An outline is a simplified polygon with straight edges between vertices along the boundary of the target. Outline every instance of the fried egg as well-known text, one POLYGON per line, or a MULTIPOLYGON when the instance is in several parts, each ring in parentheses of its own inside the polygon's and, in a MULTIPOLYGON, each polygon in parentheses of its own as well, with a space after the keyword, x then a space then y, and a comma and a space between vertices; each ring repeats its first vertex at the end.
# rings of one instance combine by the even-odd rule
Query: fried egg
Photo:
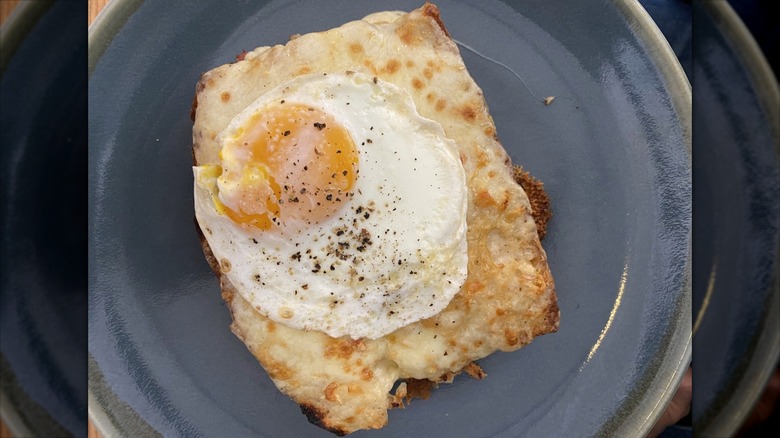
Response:
POLYGON ((219 161, 194 167, 196 217, 221 269, 242 296, 262 315, 292 328, 322 331, 330 336, 377 339, 404 326, 432 316, 444 309, 466 280, 468 259, 466 235, 467 193, 465 173, 454 142, 448 139, 439 123, 420 116, 408 92, 393 84, 359 72, 301 75, 274 88, 243 109, 215 139, 219 146, 219 161))

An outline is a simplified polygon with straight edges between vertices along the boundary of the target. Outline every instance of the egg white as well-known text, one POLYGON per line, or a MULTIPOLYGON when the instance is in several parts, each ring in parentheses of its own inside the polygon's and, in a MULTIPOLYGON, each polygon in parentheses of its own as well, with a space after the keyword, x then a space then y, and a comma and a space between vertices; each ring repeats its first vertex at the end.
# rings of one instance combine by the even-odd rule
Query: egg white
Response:
POLYGON ((236 116, 216 140, 234 138, 252 116, 281 101, 308 105, 333 116, 350 134, 359 152, 359 175, 341 210, 324 221, 288 230, 263 231, 240 226, 218 211, 213 200, 217 190, 213 166, 194 167, 196 217, 221 268, 243 297, 262 314, 275 321, 297 329, 322 331, 331 336, 376 339, 413 322, 433 316, 443 310, 465 281, 467 273, 466 223, 467 195, 465 174, 454 143, 446 137, 440 124, 419 115, 409 94, 395 85, 361 74, 352 72, 343 74, 317 74, 300 76, 269 91, 236 116))

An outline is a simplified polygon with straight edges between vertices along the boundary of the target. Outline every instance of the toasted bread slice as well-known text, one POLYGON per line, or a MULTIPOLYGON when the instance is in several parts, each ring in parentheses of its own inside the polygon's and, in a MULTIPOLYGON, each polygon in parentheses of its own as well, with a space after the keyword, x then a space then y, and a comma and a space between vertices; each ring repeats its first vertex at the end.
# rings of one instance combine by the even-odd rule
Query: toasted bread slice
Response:
MULTIPOLYGON (((529 343, 534 337, 558 330, 559 314, 553 281, 527 194, 515 181, 510 159, 499 142, 481 90, 467 72, 455 42, 449 36, 434 5, 428 3, 411 13, 381 12, 328 31, 297 36, 285 45, 259 48, 245 54, 241 60, 206 72, 198 83, 193 110, 193 150, 195 166, 219 162, 216 137, 241 110, 266 91, 298 75, 319 72, 333 74, 360 72, 388 81, 408 91, 421 115, 441 123, 447 136, 456 142, 466 174, 469 194, 468 217, 468 280, 445 310, 434 317, 411 324, 377 340, 332 338, 322 332, 294 330, 260 315, 224 276, 220 278, 222 293, 234 319, 231 328, 263 366, 278 388, 297 402, 311 422, 340 435, 361 429, 380 428, 387 423, 387 409, 400 404, 405 386, 394 395, 389 392, 398 378, 449 382, 454 374, 497 350, 513 351, 529 343)), ((518 173, 518 178, 535 190, 537 205, 549 212, 549 204, 540 185, 518 173)), ((204 251, 218 277, 221 271, 204 238, 204 251)), ((482 376, 481 369, 468 368, 471 374, 482 376)))

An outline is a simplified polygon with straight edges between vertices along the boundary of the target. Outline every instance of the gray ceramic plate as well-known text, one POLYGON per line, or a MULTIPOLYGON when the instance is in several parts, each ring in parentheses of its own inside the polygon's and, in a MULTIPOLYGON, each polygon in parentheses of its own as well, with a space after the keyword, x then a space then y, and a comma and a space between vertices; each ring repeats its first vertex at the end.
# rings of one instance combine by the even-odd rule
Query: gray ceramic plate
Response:
POLYGON ((695 247, 693 308, 695 313, 693 354, 695 382, 692 415, 694 431, 702 436, 732 436, 749 415, 777 364, 780 350, 780 303, 778 238, 780 231, 780 89, 758 46, 739 18, 726 2, 700 2, 694 5, 694 72, 696 76, 694 180, 695 191, 694 214, 696 225, 694 232, 695 247))
MULTIPOLYGON (((690 359, 690 87, 670 48, 638 2, 601 0, 570 2, 440 1, 443 20, 454 38, 471 48, 460 50, 472 75, 481 86, 509 155, 545 182, 555 212, 545 243, 561 306, 561 329, 516 352, 495 354, 479 362, 490 376, 483 381, 460 378, 406 409, 391 412, 388 427, 354 436, 546 436, 641 435, 650 428, 671 396, 690 359), (553 104, 545 106, 540 99, 555 95, 553 104)), ((113 0, 90 29, 90 316, 90 413, 100 430, 111 436, 137 436, 155 431, 167 436, 330 436, 306 421, 296 404, 278 392, 247 349, 227 330, 231 319, 220 298, 217 282, 201 254, 193 223, 189 109, 199 73, 232 60, 242 50, 286 41, 290 34, 326 29, 377 10, 420 7, 413 1, 354 2, 350 1, 183 2, 175 9, 169 3, 113 0)))
POLYGON ((15 437, 59 437, 86 433, 87 423, 84 413, 87 407, 87 342, 86 219, 87 115, 86 79, 87 46, 82 32, 87 23, 84 6, 73 2, 25 2, 17 6, 0 28, 0 357, 0 415, 15 437))

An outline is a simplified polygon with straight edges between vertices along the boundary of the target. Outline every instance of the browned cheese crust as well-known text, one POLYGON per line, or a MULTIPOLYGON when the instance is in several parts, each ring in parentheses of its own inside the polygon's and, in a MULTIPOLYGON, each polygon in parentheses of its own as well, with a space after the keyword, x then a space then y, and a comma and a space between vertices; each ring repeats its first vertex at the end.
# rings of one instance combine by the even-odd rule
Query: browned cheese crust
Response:
POLYGON ((552 211, 549 197, 544 189, 544 184, 522 168, 521 166, 512 166, 513 177, 518 184, 522 187, 528 196, 531 207, 531 214, 537 226, 537 230, 540 240, 544 239, 549 221, 552 217, 552 211))
MULTIPOLYGON (((408 91, 421 115, 441 123, 447 136, 456 142, 466 174, 469 193, 468 217, 468 281, 440 315, 408 325, 378 340, 333 338, 320 332, 296 330, 270 320, 256 311, 223 275, 219 283, 233 318, 232 331, 244 342, 280 390, 295 399, 311 422, 339 435, 361 429, 380 428, 387 422, 387 408, 403 406, 403 399, 410 396, 405 382, 394 395, 389 393, 396 380, 407 379, 414 395, 424 390, 417 381, 448 382, 462 370, 475 377, 484 377, 484 372, 473 362, 498 350, 511 352, 529 343, 534 337, 558 330, 559 312, 552 278, 537 231, 546 228, 547 212, 537 216, 538 228, 534 220, 532 208, 549 212, 549 204, 541 184, 529 177, 517 177, 532 195, 532 201, 515 181, 509 157, 496 139, 495 127, 479 87, 468 74, 455 44, 447 33, 435 5, 427 4, 409 14, 390 12, 375 14, 329 31, 297 36, 283 46, 265 47, 246 53, 241 60, 207 71, 198 83, 193 108, 193 150, 195 165, 218 163, 218 147, 215 138, 234 116, 269 89, 302 74, 360 72, 394 84, 408 91)), ((204 254, 219 277, 220 268, 202 234, 204 254)))

